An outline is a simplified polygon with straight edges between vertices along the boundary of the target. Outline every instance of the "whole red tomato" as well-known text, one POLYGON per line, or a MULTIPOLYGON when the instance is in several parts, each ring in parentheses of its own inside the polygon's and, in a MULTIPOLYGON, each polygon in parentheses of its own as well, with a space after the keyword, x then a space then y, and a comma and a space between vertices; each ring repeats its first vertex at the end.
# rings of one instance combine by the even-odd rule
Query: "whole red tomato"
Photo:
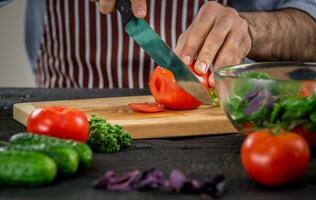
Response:
POLYGON ((300 126, 296 126, 292 131, 304 137, 305 139, 311 147, 315 147, 316 145, 316 133, 308 130, 303 127, 305 126, 301 125, 298 125, 300 126))
MULTIPOLYGON (((154 97, 157 102, 166 106, 167 108, 175 110, 183 110, 194 109, 200 106, 202 103, 194 98, 186 92, 177 84, 174 76, 172 72, 159 66, 157 66, 152 73, 149 82, 149 86, 151 93, 154 97)), ((205 87, 209 92, 210 88, 208 82, 208 74, 202 76, 196 75, 199 80, 205 87)), ((190 68, 193 72, 193 68, 191 65, 190 68)))
POLYGON ((62 107, 44 107, 42 108, 38 108, 31 113, 28 119, 27 124, 27 131, 31 133, 44 135, 66 139, 70 139, 82 142, 86 142, 88 138, 89 132, 89 125, 88 120, 84 113, 77 109, 68 108, 62 107))
POLYGON ((243 142, 241 150, 241 158, 244 169, 253 180, 260 184, 270 186, 274 186, 292 182, 303 176, 309 164, 310 156, 309 146, 303 137, 297 134, 283 131, 278 134, 271 134, 267 129, 263 129, 250 134, 243 142))

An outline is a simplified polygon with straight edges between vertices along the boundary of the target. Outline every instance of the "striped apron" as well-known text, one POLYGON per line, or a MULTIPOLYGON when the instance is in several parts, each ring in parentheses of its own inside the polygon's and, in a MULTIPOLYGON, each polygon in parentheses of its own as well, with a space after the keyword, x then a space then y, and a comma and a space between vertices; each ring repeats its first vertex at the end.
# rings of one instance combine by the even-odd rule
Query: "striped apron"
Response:
MULTIPOLYGON (((140 88, 147 87, 149 76, 153 69, 155 64, 143 50, 136 44, 128 36, 124 31, 120 14, 116 11, 111 15, 103 15, 99 13, 99 5, 88 0, 46 0, 46 11, 43 37, 42 37, 40 50, 37 63, 36 80, 38 86, 46 88, 140 88)), ((148 12, 147 21, 162 38, 173 48, 175 48, 178 36, 189 26, 200 7, 208 0, 147 0, 148 12)))

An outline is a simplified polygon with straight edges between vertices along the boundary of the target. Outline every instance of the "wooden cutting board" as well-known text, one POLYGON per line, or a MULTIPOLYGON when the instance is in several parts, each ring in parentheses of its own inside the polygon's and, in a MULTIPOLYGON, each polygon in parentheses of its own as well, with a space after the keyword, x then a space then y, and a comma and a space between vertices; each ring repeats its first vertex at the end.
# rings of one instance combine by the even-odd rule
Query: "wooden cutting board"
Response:
POLYGON ((151 114, 134 112, 127 107, 127 103, 148 102, 153 102, 154 100, 152 96, 135 96, 131 97, 100 98, 92 99, 81 99, 73 100, 51 101, 41 102, 23 103, 15 104, 13 108, 13 113, 14 119, 25 125, 29 114, 36 108, 46 106, 66 106, 80 109, 89 117, 92 113, 102 116, 108 121, 112 123, 121 125, 131 134, 134 139, 171 137, 182 136, 191 136, 215 134, 221 134, 238 132, 236 130, 226 117, 222 109, 218 107, 202 106, 198 109, 186 111, 169 111, 151 114))

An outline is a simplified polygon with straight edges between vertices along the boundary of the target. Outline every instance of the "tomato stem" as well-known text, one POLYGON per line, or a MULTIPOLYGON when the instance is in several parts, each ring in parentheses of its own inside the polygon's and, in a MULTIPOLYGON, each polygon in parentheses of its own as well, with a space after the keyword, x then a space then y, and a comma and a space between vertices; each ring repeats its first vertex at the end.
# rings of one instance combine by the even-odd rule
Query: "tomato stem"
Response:
POLYGON ((283 129, 280 123, 276 123, 278 124, 269 125, 268 130, 269 128, 269 133, 272 135, 276 136, 280 134, 281 133, 283 129))

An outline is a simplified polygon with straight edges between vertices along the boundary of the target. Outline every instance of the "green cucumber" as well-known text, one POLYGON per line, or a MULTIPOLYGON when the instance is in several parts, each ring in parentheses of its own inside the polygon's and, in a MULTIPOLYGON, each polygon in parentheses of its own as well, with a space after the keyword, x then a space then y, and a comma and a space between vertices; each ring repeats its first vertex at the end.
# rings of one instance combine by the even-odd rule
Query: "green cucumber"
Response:
POLYGON ((10 143, 13 144, 18 144, 22 145, 27 144, 40 144, 42 143, 47 144, 51 146, 62 147, 70 147, 74 149, 78 154, 79 158, 79 166, 85 168, 89 167, 92 161, 92 151, 90 147, 86 144, 78 142, 71 140, 67 140, 51 137, 46 136, 27 133, 20 133, 13 135, 10 139, 10 143))
POLYGON ((54 161, 49 157, 40 153, 36 152, 11 151, 2 150, 0 153, 0 185, 7 186, 28 186, 32 187, 39 186, 51 183, 56 176, 57 171, 57 167, 54 161))
POLYGON ((56 165, 57 163, 58 173, 59 173, 63 175, 69 175, 74 174, 77 170, 79 161, 77 152, 72 148, 68 147, 63 147, 53 146, 46 144, 40 144, 20 145, 10 145, 4 148, 8 150, 25 151, 31 151, 38 152, 44 154, 48 156, 55 161, 56 165))

